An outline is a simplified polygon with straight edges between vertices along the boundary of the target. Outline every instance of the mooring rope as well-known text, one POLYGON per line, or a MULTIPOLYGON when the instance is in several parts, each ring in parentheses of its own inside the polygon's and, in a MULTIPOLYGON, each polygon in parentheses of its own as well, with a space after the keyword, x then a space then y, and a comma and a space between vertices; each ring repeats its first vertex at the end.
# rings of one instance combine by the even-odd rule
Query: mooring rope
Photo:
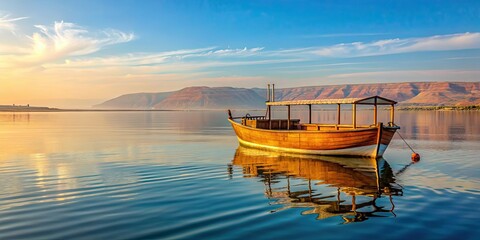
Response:
POLYGON ((400 133, 401 132, 397 131, 396 132, 404 142, 410 149, 413 152, 411 158, 412 162, 418 162, 420 159, 420 154, 416 153, 413 149, 407 142, 400 133))
POLYGON ((413 153, 416 153, 413 149, 406 141, 400 133, 401 132, 397 131, 396 132, 401 138, 410 149, 413 153))
POLYGON ((394 175, 397 176, 401 174, 412 165, 416 163, 417 162, 413 162, 413 161, 411 162, 403 167, 403 168, 398 171, 396 171, 398 172, 394 175))

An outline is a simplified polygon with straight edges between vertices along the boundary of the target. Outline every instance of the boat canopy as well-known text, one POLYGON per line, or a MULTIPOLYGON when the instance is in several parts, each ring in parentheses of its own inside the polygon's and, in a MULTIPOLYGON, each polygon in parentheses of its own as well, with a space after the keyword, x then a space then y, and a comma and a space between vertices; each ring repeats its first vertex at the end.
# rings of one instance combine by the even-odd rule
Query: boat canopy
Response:
POLYGON ((373 97, 361 98, 354 98, 332 99, 325 99, 303 100, 294 100, 286 101, 270 102, 266 102, 266 106, 278 106, 301 105, 314 105, 337 104, 350 104, 373 105, 393 105, 397 103, 397 102, 389 99, 378 96, 371 96, 373 97))

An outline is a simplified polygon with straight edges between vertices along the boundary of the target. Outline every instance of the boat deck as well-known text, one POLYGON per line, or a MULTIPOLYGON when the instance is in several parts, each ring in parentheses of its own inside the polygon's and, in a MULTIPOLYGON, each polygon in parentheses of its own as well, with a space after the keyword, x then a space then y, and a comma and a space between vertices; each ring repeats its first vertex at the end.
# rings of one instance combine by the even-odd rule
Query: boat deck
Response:
MULTIPOLYGON (((270 121, 267 119, 256 119, 242 118, 241 124, 248 127, 260 129, 281 130, 293 130, 316 131, 321 131, 344 130, 351 130, 355 127, 351 124, 331 124, 309 123, 300 123, 300 119, 273 119, 270 121), (290 127, 288 125, 290 121, 290 127), (269 125, 271 121, 271 126, 269 125)), ((358 125, 354 128, 358 129, 375 127, 376 126, 362 125, 358 125)))

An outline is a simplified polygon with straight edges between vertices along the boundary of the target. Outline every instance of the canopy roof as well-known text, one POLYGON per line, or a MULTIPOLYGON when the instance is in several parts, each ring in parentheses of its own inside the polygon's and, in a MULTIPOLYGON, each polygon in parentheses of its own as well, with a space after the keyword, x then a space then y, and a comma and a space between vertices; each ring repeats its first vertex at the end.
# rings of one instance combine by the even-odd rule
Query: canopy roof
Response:
POLYGON ((374 105, 389 105, 396 104, 397 102, 389 99, 378 96, 371 96, 373 97, 361 98, 354 98, 332 99, 326 99, 304 100, 297 100, 285 101, 271 102, 267 102, 266 105, 271 106, 276 106, 299 105, 313 105, 336 104, 351 104, 374 105))

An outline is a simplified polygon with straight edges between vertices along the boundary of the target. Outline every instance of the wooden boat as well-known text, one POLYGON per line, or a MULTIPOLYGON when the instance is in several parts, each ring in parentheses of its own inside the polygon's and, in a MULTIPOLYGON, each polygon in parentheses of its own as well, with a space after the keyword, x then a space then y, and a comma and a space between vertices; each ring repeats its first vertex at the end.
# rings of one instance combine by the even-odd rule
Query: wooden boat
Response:
POLYGON ((229 109, 229 120, 236 134, 241 145, 268 150, 281 151, 308 154, 348 156, 362 156, 378 158, 383 155, 394 134, 400 127, 394 124, 394 105, 398 102, 378 96, 363 98, 327 99, 284 101, 275 102, 268 96, 266 116, 254 116, 232 117, 229 109), (312 123, 311 119, 312 105, 325 105, 323 104, 337 105, 337 124, 330 124, 312 123), (356 119, 357 105, 369 105, 373 106, 374 121, 372 125, 358 125, 356 119), (309 123, 301 123, 299 119, 291 119, 290 108, 294 105, 309 105, 309 123), (340 117, 341 105, 352 104, 352 124, 340 124, 340 117), (377 120, 377 106, 386 106, 390 106, 390 122, 385 125, 377 120), (271 119, 272 106, 287 106, 288 119, 271 119))

